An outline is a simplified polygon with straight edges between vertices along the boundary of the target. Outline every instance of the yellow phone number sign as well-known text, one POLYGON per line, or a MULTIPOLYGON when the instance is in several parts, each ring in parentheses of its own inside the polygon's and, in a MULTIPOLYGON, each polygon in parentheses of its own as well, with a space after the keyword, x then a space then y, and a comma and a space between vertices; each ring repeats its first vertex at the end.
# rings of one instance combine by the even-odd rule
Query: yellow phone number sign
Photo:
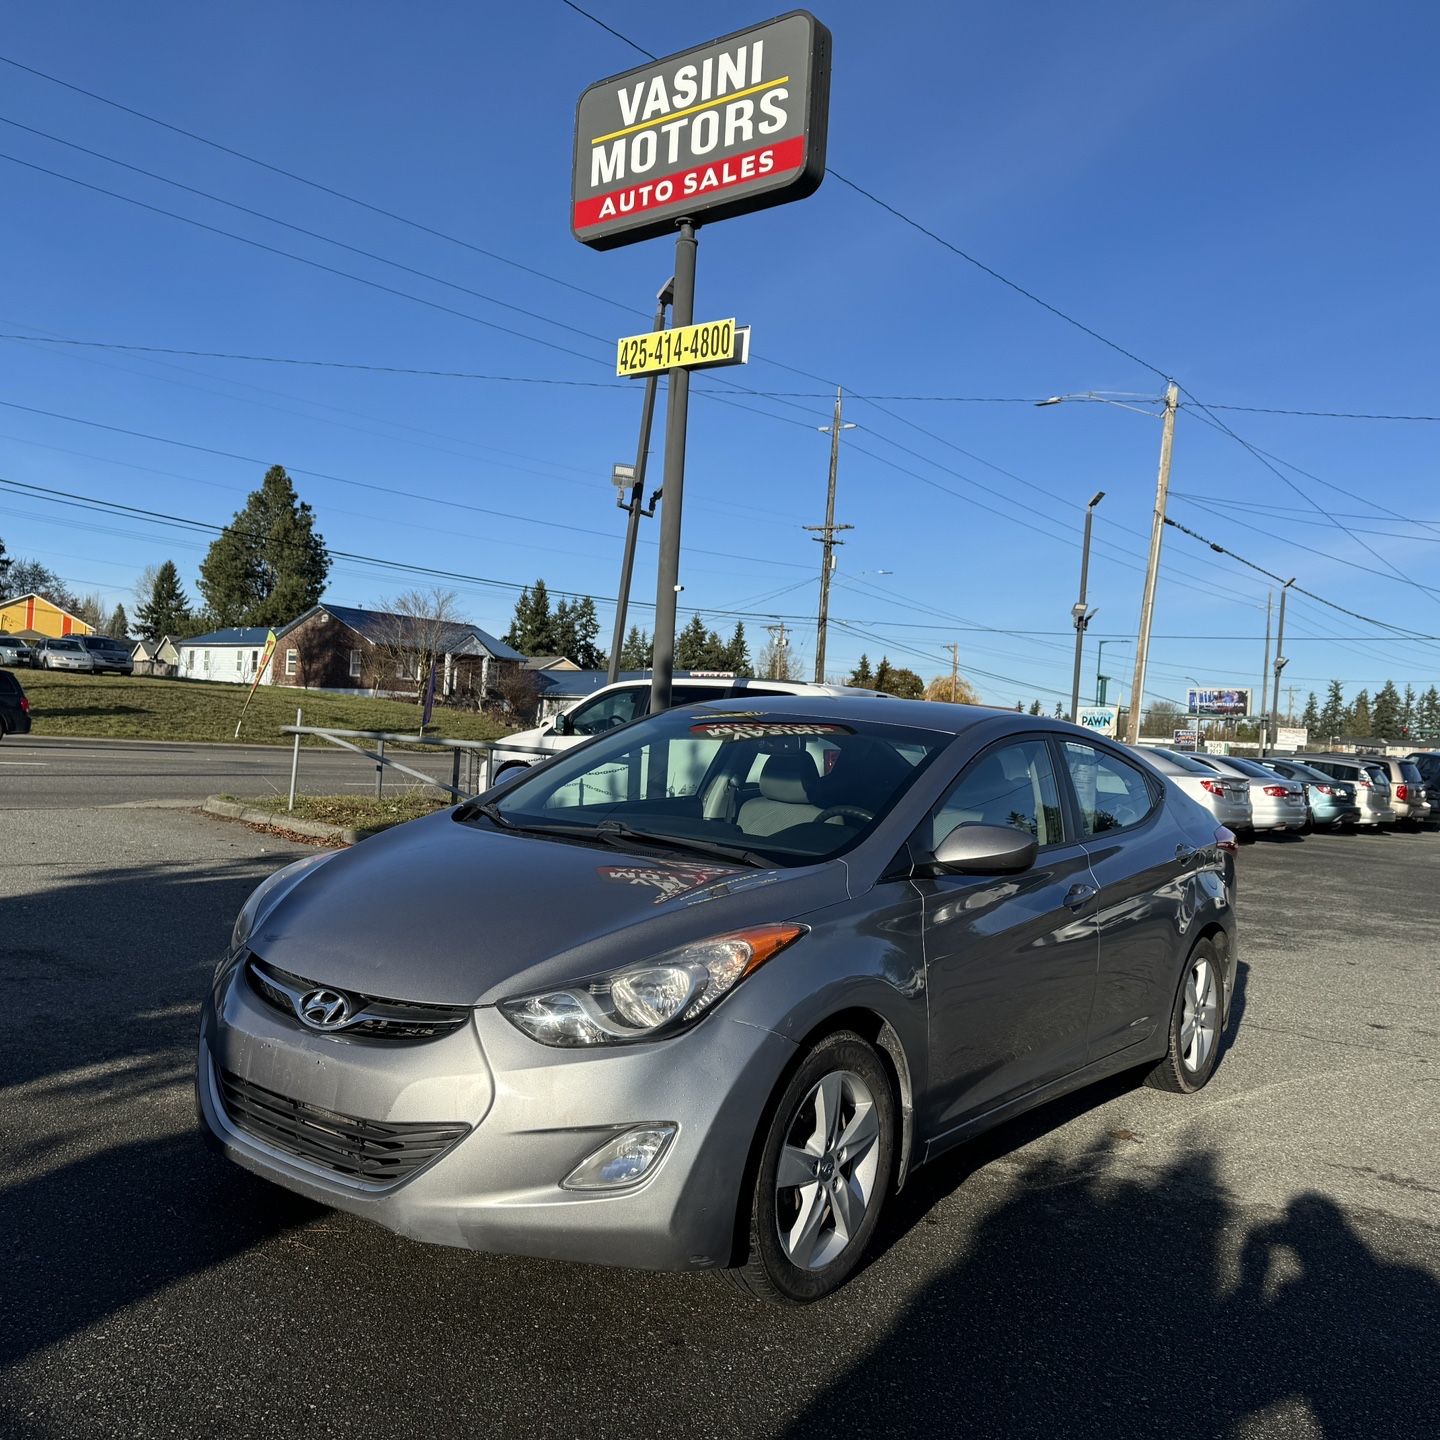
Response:
POLYGON ((738 326, 733 318, 649 332, 620 339, 617 346, 617 376, 638 377, 678 368, 692 369, 748 363, 749 326, 738 326))

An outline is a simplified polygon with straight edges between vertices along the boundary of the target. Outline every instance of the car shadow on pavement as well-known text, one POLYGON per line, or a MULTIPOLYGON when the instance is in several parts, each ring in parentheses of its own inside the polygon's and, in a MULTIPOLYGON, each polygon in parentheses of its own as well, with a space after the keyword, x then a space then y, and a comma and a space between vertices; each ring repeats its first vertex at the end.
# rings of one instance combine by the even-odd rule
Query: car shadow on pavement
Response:
POLYGON ((85 1329, 113 1312, 311 1218, 317 1208, 244 1174, 206 1151, 195 1122, 192 1091, 200 1002, 239 908, 256 883, 290 854, 281 850, 272 858, 102 868, 5 901, 0 945, 0 1244, 6 1302, 0 1305, 0 1366, 85 1329))
POLYGON ((888 1434, 920 1430, 969 1436, 1163 1436, 1186 1440, 1236 1433, 1252 1421, 1256 1434, 1391 1437, 1437 1434, 1440 1418, 1434 1347, 1440 1332, 1440 1287, 1428 1273, 1377 1255, 1334 1201, 1314 1193, 1294 1197, 1282 1212, 1248 1230, 1217 1177, 1213 1158, 1202 1152, 1164 1169, 1144 1168, 1129 1151, 1120 1165, 1097 1155, 1030 1160, 1007 1177, 1005 1196, 977 1222, 964 1253, 914 1295, 896 1324, 803 1408, 783 1432, 795 1437, 842 1433, 862 1417, 889 1417, 888 1434))

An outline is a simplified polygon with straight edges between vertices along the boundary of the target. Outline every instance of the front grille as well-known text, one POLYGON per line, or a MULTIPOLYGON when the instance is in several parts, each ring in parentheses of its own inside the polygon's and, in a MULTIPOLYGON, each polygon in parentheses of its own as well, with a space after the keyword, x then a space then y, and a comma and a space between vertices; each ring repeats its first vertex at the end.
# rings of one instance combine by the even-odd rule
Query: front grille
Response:
POLYGON ((397 1184, 442 1155, 469 1131, 469 1125, 378 1122, 340 1114, 287 1097, 217 1067, 216 1078, 225 1112, 235 1128, 289 1154, 324 1167, 337 1175, 379 1186, 397 1184))
MULTIPOLYGON (((470 1013, 467 1008, 398 1001, 344 991, 351 1004, 353 1020, 330 1033, 392 1041, 419 1041, 433 1039, 449 1034, 464 1025, 470 1013)), ((304 995, 318 988, 317 983, 268 965, 252 953, 246 967, 252 990, 264 1002, 299 1023, 299 1002, 304 995)))

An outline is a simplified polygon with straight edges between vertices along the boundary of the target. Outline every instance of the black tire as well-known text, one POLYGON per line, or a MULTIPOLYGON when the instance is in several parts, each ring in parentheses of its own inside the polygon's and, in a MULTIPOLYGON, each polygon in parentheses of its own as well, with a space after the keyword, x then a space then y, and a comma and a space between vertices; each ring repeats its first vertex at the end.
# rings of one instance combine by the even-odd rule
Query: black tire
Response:
POLYGON ((1145 1085, 1172 1093, 1190 1094, 1202 1089, 1214 1073, 1224 1041, 1225 1026, 1228 1021, 1231 977, 1215 946, 1210 940, 1201 939, 1186 959, 1172 1008, 1166 1054, 1145 1078, 1145 1085), (1202 1052, 1189 1035, 1189 1023, 1196 1008, 1191 982, 1200 964, 1208 965, 1215 987, 1212 998, 1200 1009, 1211 1037, 1208 1047, 1202 1052))
POLYGON ((741 1256, 736 1266, 721 1272, 734 1286, 754 1297, 777 1303, 809 1304, 835 1291, 856 1270, 877 1224, 893 1179, 897 1125, 895 1098, 889 1073, 877 1052, 854 1032, 838 1031, 821 1039, 806 1055, 772 1104, 758 1140, 753 1184, 741 1203, 749 1212, 740 1216, 741 1256), (842 1087, 842 1101, 830 1133, 841 1135, 861 1111, 850 1107, 859 1088, 867 1092, 875 1127, 874 1141, 856 1157, 846 1158, 847 1147, 834 1147, 813 1161, 818 1176, 814 1184, 788 1188, 783 1199, 777 1182, 782 1153, 798 1149, 788 1143, 813 1122, 817 1133, 826 1126, 812 1098, 823 1080, 842 1087), (825 1213, 813 1251, 834 1253, 815 1268, 795 1263, 781 1234, 781 1226, 793 1216, 792 1232, 806 1228, 799 1223, 807 1202, 825 1213), (845 1194, 849 1208, 863 1195, 863 1210, 857 1224, 846 1227, 829 1196, 845 1194))

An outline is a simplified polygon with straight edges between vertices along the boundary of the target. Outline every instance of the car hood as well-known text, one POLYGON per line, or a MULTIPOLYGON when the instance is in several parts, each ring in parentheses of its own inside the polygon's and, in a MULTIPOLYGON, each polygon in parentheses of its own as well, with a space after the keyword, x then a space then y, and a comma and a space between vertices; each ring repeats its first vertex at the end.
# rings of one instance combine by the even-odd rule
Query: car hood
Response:
POLYGON ((262 960, 318 984, 417 1003, 478 1005, 570 981, 748 925, 790 919, 846 898, 849 878, 843 861, 791 869, 758 869, 700 856, 665 857, 497 831, 484 819, 462 824, 447 810, 369 839, 306 874, 257 919, 247 944, 262 960))

